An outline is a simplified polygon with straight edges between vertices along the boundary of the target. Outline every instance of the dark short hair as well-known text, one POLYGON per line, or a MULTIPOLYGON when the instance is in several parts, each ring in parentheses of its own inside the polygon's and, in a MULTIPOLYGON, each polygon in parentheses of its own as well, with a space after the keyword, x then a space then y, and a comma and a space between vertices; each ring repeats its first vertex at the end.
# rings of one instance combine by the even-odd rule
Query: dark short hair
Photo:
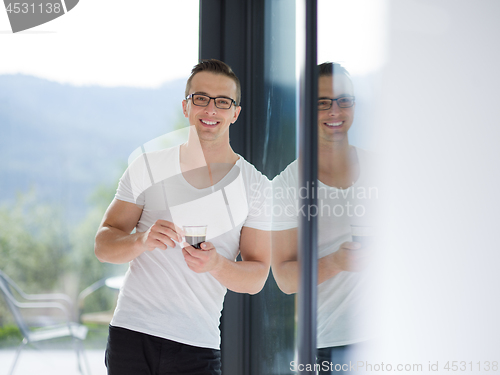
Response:
POLYGON ((333 62, 326 62, 319 65, 318 66, 318 78, 324 76, 332 76, 338 74, 342 74, 346 76, 347 78, 351 79, 349 73, 341 64, 333 62))
POLYGON ((230 66, 223 62, 215 59, 206 59, 208 60, 203 60, 193 67, 191 74, 186 83, 185 96, 188 97, 192 79, 197 73, 204 72, 210 72, 215 74, 219 74, 227 77, 231 79, 235 82, 236 86, 236 97, 235 101, 238 106, 240 105, 241 95, 241 87, 239 79, 230 67, 230 66))

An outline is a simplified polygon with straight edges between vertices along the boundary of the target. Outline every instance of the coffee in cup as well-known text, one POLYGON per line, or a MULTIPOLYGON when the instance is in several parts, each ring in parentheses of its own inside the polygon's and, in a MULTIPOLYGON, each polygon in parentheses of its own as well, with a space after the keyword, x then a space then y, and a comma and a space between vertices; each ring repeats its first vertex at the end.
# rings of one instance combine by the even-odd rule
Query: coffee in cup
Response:
POLYGON ((190 245, 194 247, 194 248, 201 249, 201 243, 202 243, 206 241, 206 236, 207 226, 205 225, 203 226, 183 226, 184 231, 185 235, 185 241, 190 245))

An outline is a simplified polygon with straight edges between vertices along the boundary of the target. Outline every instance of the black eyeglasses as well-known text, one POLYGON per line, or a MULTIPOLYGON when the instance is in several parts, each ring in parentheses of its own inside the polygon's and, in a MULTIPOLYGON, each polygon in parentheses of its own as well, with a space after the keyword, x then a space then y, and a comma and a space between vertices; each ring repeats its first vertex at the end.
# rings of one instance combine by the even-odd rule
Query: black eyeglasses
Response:
POLYGON ((194 105, 199 106, 205 107, 209 105, 211 99, 213 99, 216 107, 220 109, 229 109, 234 104, 236 107, 236 103, 233 99, 225 97, 210 97, 206 95, 200 94, 191 94, 186 97, 186 101, 187 100, 191 99, 194 105))
POLYGON ((336 99, 322 98, 318 99, 318 110, 327 110, 331 108, 333 104, 334 101, 337 101, 337 105, 341 108, 348 108, 353 106, 355 102, 355 97, 353 96, 343 96, 345 97, 340 97, 336 99))

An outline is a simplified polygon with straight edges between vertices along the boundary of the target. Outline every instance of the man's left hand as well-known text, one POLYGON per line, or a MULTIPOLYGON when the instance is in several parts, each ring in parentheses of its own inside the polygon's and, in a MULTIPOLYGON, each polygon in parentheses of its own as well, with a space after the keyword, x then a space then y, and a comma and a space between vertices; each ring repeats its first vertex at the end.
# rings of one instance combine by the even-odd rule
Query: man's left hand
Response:
POLYGON ((202 273, 211 271, 216 269, 219 263, 220 257, 212 243, 208 242, 204 242, 200 245, 202 249, 197 249, 193 247, 186 243, 183 244, 186 245, 182 250, 186 263, 191 270, 198 273, 202 273))

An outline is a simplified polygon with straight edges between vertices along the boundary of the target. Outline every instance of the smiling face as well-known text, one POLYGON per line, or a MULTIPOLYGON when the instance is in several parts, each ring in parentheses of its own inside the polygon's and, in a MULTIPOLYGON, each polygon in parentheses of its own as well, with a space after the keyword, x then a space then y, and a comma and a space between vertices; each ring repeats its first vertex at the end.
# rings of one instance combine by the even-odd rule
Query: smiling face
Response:
MULTIPOLYGON (((195 126, 199 137, 201 141, 225 141, 229 142, 229 126, 236 121, 242 108, 233 105, 228 109, 220 109, 215 106, 214 100, 210 100, 209 106, 203 107, 194 105, 191 100, 184 100, 182 104, 184 116, 189 119, 189 124, 195 126)), ((226 97, 235 100, 237 89, 235 81, 227 76, 210 72, 201 72, 194 75, 192 78, 189 90, 189 94, 203 94, 212 97, 226 97)))
MULTIPOLYGON (((333 142, 348 142, 347 133, 353 122, 355 105, 348 108, 340 108, 335 100, 329 110, 318 110, 318 133, 320 141, 333 142)), ((345 96, 354 96, 353 85, 349 78, 342 74, 338 74, 331 76, 320 76, 318 84, 318 98, 336 99, 345 96)))

